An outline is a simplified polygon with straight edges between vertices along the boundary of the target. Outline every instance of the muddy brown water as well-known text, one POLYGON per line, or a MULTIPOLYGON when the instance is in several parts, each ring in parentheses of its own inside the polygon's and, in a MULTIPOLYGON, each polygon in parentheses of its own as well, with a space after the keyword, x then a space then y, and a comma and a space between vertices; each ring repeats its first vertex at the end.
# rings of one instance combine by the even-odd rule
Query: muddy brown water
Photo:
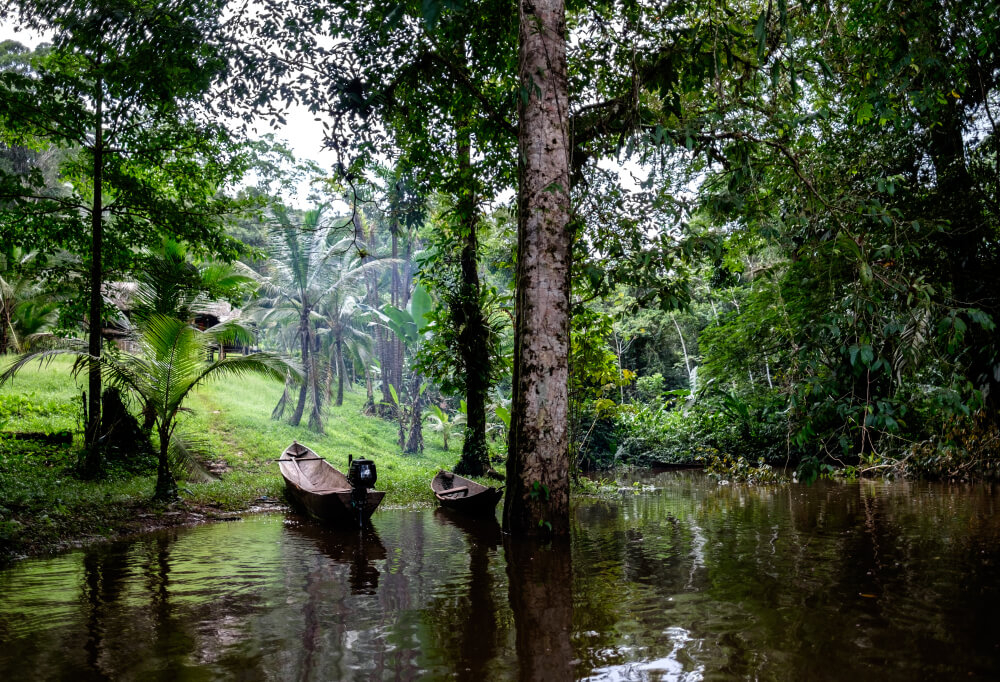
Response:
POLYGON ((758 488, 716 484, 699 472, 637 473, 636 484, 608 498, 575 498, 571 543, 540 545, 504 538, 496 524, 468 522, 436 510, 386 510, 374 515, 374 529, 364 534, 333 532, 294 516, 273 515, 160 533, 51 558, 26 560, 0 573, 0 680, 562 680, 909 680, 1000 679, 1000 521, 996 513, 998 488, 988 486, 870 482, 758 488))

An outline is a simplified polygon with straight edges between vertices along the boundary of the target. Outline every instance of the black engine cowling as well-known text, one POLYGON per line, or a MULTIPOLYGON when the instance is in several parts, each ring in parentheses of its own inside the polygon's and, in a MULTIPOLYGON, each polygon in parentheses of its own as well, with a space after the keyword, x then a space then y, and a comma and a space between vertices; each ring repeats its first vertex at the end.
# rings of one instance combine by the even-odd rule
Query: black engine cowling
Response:
POLYGON ((377 480, 377 471, 375 463, 371 460, 366 458, 351 459, 348 475, 348 481, 355 490, 364 490, 374 488, 377 480))

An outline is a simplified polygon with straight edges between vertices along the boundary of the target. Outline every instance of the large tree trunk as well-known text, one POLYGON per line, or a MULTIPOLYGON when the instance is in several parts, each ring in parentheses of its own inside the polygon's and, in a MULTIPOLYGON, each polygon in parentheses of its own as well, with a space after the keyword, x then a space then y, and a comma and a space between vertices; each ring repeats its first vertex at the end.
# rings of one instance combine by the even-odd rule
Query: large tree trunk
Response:
MULTIPOLYGON (((950 229, 939 235, 951 266, 952 298, 949 305, 977 307, 996 319, 1000 316, 1000 303, 996 286, 998 251, 995 247, 995 226, 990 223, 979 197, 973 189, 976 183, 970 176, 965 153, 961 116, 957 104, 948 97, 944 114, 930 124, 930 144, 928 148, 938 181, 937 196, 948 198, 938 204, 944 209, 940 220, 950 222, 950 229)), ((988 408, 996 421, 1000 402, 1000 378, 997 374, 997 345, 995 332, 973 324, 967 330, 965 341, 967 349, 968 377, 976 388, 982 391, 988 408)))
POLYGON ((458 474, 483 476, 489 467, 488 449, 486 439, 486 403, 489 384, 491 359, 489 354, 488 331, 481 306, 478 266, 478 244, 477 237, 478 219, 477 200, 471 161, 471 145, 469 135, 465 129, 466 121, 459 122, 458 160, 461 192, 456 206, 461 225, 463 244, 460 258, 462 278, 453 316, 459 330, 459 347, 465 372, 467 419, 462 455, 455 468, 458 474))
POLYGON ((104 158, 103 101, 103 82, 98 78, 95 88, 96 95, 95 110, 95 136, 93 152, 93 203, 91 217, 92 236, 90 272, 90 293, 88 343, 88 352, 90 356, 88 371, 88 395, 86 437, 87 452, 84 464, 84 475, 88 477, 99 476, 103 468, 100 445, 101 405, 102 387, 100 357, 102 349, 103 303, 102 289, 103 281, 103 164, 104 158))
POLYGON ((559 536, 569 533, 568 377, 571 233, 569 229, 570 150, 569 146, 565 8, 563 0, 520 0, 520 74, 522 91, 519 130, 520 170, 516 298, 514 390, 504 514, 505 530, 522 534, 552 533, 559 536))

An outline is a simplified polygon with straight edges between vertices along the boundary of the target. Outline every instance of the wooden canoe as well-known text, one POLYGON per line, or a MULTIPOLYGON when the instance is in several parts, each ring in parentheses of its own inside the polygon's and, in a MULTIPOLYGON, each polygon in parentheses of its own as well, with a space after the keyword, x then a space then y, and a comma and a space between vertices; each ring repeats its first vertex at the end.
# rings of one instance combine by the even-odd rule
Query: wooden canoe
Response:
POLYGON ((485 486, 448 471, 440 470, 431 482, 431 488, 441 506, 473 516, 486 516, 494 514, 496 506, 503 494, 503 487, 497 488, 485 486))
POLYGON ((364 503, 360 509, 355 506, 352 495, 353 490, 346 476, 306 446, 293 442, 282 454, 278 461, 281 473, 286 483, 286 491, 291 501, 302 508, 311 516, 323 522, 346 526, 358 526, 367 522, 386 494, 380 491, 368 490, 364 503))

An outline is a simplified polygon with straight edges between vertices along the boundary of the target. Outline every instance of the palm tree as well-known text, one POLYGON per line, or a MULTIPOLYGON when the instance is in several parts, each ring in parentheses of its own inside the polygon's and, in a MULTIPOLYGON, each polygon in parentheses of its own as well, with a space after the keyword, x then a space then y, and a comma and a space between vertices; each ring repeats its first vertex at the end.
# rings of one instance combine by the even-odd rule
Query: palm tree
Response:
POLYGON ((241 299, 256 286, 257 275, 252 269, 238 261, 231 263, 194 261, 189 254, 187 245, 165 236, 158 246, 145 250, 145 266, 138 273, 131 302, 131 317, 137 321, 155 314, 166 315, 190 322, 204 307, 206 303, 222 299, 231 300, 241 299))
MULTIPOLYGON (((323 433, 321 412, 322 404, 317 364, 314 349, 318 345, 314 319, 321 319, 314 309, 324 294, 322 265, 328 256, 327 240, 332 229, 322 221, 325 204, 305 212, 302 227, 294 225, 285 207, 277 204, 272 208, 281 233, 272 245, 273 257, 265 264, 272 275, 263 283, 258 304, 262 323, 294 320, 297 325, 296 336, 300 344, 303 377, 296 407, 290 420, 290 425, 299 426, 305 407, 308 394, 312 390, 313 402, 308 428, 323 433)), ((276 419, 283 415, 285 394, 271 416, 276 419)))
POLYGON ((466 415, 461 413, 457 414, 452 418, 437 405, 432 403, 431 408, 432 413, 425 416, 425 418, 430 421, 429 427, 433 431, 441 433, 443 441, 443 449, 448 452, 448 446, 451 436, 456 433, 461 433, 461 428, 465 426, 467 421, 466 415))
POLYGON ((377 274, 386 267, 400 263, 399 259, 381 259, 364 262, 354 247, 354 237, 348 237, 333 245, 324 264, 323 278, 326 287, 318 307, 333 338, 331 352, 331 368, 338 375, 336 406, 342 405, 346 370, 344 360, 346 350, 367 364, 371 352, 373 338, 357 324, 362 315, 367 315, 368 311, 362 302, 366 277, 377 274))
MULTIPOLYGON (((202 332, 185 322, 169 316, 154 314, 145 320, 133 332, 133 340, 138 351, 134 354, 102 354, 99 360, 105 380, 109 384, 130 392, 140 403, 144 412, 149 411, 154 415, 154 426, 159 439, 158 466, 154 500, 167 501, 177 498, 177 486, 171 471, 169 454, 175 442, 176 418, 185 400, 194 388, 212 379, 243 376, 252 373, 267 375, 283 381, 286 376, 298 374, 298 369, 277 355, 266 353, 231 357, 212 362, 206 362, 208 349, 214 344, 237 340, 246 341, 250 336, 249 331, 232 321, 202 332)), ((63 342, 63 347, 38 351, 20 356, 0 377, 0 387, 30 362, 59 354, 72 354, 79 358, 75 371, 82 370, 90 359, 85 341, 69 339, 63 342)))

